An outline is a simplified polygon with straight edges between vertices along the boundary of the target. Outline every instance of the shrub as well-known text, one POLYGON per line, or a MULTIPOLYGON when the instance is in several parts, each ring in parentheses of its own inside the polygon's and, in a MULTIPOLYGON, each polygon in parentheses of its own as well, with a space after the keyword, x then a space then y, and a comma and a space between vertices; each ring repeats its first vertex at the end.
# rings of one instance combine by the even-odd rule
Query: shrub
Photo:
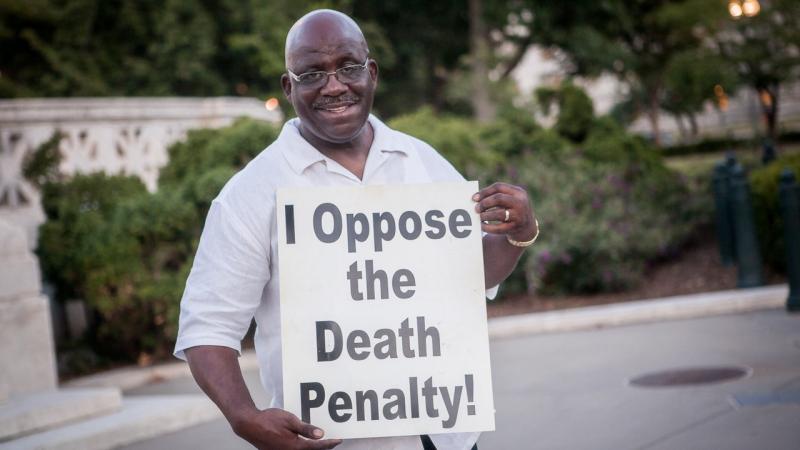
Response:
POLYGON ((594 122, 594 113, 592 100, 581 88, 576 86, 569 81, 564 81, 558 89, 546 88, 539 88, 534 92, 546 115, 553 104, 558 105, 558 116, 554 129, 562 136, 574 142, 582 142, 586 137, 594 122))
MULTIPOLYGON (((525 115, 509 112, 492 124, 479 125, 469 119, 437 115, 428 108, 391 120, 391 125, 428 142, 471 179, 512 181, 528 188, 542 227, 542 237, 504 289, 515 286, 547 293, 590 292, 623 288, 637 283, 647 262, 675 249, 691 231, 699 217, 683 180, 667 169, 653 148, 606 119, 581 120, 579 128, 585 131, 582 143, 572 142, 576 135, 555 129, 543 129, 525 115)), ((59 299, 83 298, 99 320, 88 338, 100 355, 130 362, 144 355, 168 355, 172 348, 176 332, 179 302, 210 202, 231 176, 278 136, 274 126, 242 119, 226 129, 191 131, 186 140, 169 148, 170 160, 161 173, 158 192, 151 195, 137 179, 102 175, 76 176, 65 182, 50 181, 44 184, 44 202, 49 221, 42 228, 39 252, 46 275, 56 286, 59 299)))
POLYGON ((168 354, 176 336, 176 322, 181 294, 195 249, 201 221, 196 209, 178 190, 165 190, 152 194, 144 194, 123 199, 118 205, 113 218, 106 228, 107 241, 126 242, 127 253, 99 270, 90 273, 86 301, 99 315, 101 320, 96 331, 94 347, 105 354, 137 356, 143 353, 164 356, 168 354))
POLYGON ((665 156, 678 156, 694 154, 713 153, 731 150, 735 148, 758 146, 757 140, 751 139, 739 139, 723 137, 721 138, 705 138, 696 143, 682 144, 661 148, 660 153, 665 156))
POLYGON ((62 179, 58 166, 61 162, 62 156, 59 150, 59 145, 63 137, 62 132, 56 131, 51 137, 32 152, 28 154, 23 162, 23 176, 35 186, 40 189, 48 182, 56 182, 62 179))
POLYGON ((509 166, 516 182, 527 187, 532 199, 543 233, 534 250, 526 254, 524 274, 528 290, 547 294, 584 293, 624 289, 639 283, 646 265, 651 261, 676 251, 699 224, 707 220, 707 198, 691 196, 686 179, 668 169, 654 148, 641 138, 629 134, 611 119, 604 117, 579 120, 586 131, 582 143, 574 144, 564 138, 574 139, 579 135, 559 131, 557 126, 552 130, 539 130, 531 134, 527 147, 534 150, 511 160, 509 166))
POLYGON ((242 167, 276 139, 278 132, 274 125, 247 118, 241 118, 228 127, 221 129, 202 129, 189 131, 186 141, 175 143, 169 150, 169 161, 166 166, 161 169, 159 176, 159 186, 179 184, 185 180, 199 176, 209 170, 221 167, 242 167))
POLYGON ((592 163, 578 157, 572 157, 556 162, 528 157, 514 164, 519 168, 518 182, 528 187, 542 230, 542 236, 526 260, 526 277, 529 290, 547 294, 584 293, 623 289, 636 284, 640 279, 647 262, 675 250, 694 228, 693 214, 684 206, 688 190, 665 169, 661 172, 635 173, 625 166, 592 163))
POLYGON ((749 176, 755 220, 761 246, 762 255, 767 265, 777 272, 786 273, 786 263, 785 232, 779 201, 779 181, 782 171, 787 168, 793 171, 795 177, 800 178, 800 154, 791 154, 780 157, 766 166, 752 171, 749 176))
POLYGON ((171 352, 176 335, 180 300, 209 205, 229 178, 277 136, 277 130, 271 125, 244 119, 224 129, 190 131, 186 141, 175 144, 169 150, 171 160, 161 173, 158 193, 148 193, 138 178, 102 175, 78 175, 66 181, 45 183, 43 201, 48 218, 40 234, 39 252, 45 274, 56 287, 58 299, 82 298, 97 320, 86 338, 96 352, 106 359, 134 361, 143 356, 166 356, 171 352))
POLYGON ((128 242, 111 239, 103 233, 114 214, 119 199, 134 195, 146 193, 145 187, 138 178, 100 174, 78 175, 63 183, 45 183, 42 192, 42 205, 48 219, 40 228, 38 250, 43 273, 57 288, 56 298, 62 301, 75 298, 84 298, 87 294, 87 275, 112 263, 125 253, 128 242))
POLYGON ((487 170, 492 171, 502 160, 501 156, 486 144, 482 138, 482 128, 471 120, 452 116, 436 115, 430 107, 424 107, 415 112, 395 118, 388 123, 391 127, 421 139, 436 149, 451 163, 469 179, 480 178, 487 170))
POLYGON ((532 113, 526 110, 507 105, 500 109, 497 120, 482 127, 480 137, 487 147, 495 151, 499 157, 506 158, 534 150, 530 147, 534 135, 542 130, 536 122, 532 113))
POLYGON ((624 166, 634 166, 645 171, 661 171, 665 168, 663 160, 656 150, 641 137, 628 133, 613 120, 609 117, 603 117, 594 121, 585 141, 581 147, 585 156, 589 161, 614 164, 624 166))

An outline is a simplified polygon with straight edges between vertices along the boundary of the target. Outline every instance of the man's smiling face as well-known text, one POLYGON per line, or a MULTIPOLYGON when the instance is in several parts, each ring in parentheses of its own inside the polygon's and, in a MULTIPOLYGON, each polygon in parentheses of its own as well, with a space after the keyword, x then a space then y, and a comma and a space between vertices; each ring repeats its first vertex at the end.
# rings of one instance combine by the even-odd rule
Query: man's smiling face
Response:
POLYGON ((377 81, 377 66, 374 61, 368 59, 368 50, 362 34, 354 23, 336 15, 321 13, 309 17, 292 30, 287 38, 286 55, 287 68, 297 75, 315 71, 333 72, 345 66, 362 65, 367 61, 367 67, 355 81, 342 82, 334 75, 329 75, 320 86, 306 86, 285 74, 282 79, 284 91, 301 121, 301 130, 310 142, 320 140, 327 144, 345 144, 354 140, 363 131, 371 109, 377 81))

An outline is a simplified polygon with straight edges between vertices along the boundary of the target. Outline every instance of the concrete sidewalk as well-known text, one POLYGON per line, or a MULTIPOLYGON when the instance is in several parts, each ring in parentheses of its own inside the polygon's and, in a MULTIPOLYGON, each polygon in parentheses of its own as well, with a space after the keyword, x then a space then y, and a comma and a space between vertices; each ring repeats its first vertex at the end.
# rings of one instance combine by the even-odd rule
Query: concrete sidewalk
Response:
MULTIPOLYGON (((800 440, 800 317, 774 310, 593 330, 523 336, 492 341, 491 347, 497 431, 484 433, 479 442, 480 449, 659 449, 776 449, 796 449, 800 440), (679 387, 643 388, 630 386, 629 380, 636 376, 658 370, 699 366, 733 366, 746 368, 750 376, 724 383, 679 387)), ((145 450, 250 449, 249 445, 234 436, 224 419, 128 446, 124 450, 145 450)), ((183 378, 135 389, 129 395, 159 395, 199 392, 191 379, 183 378)), ((248 383, 262 406, 267 399, 257 382, 257 371, 247 371, 248 383)))
MULTIPOLYGON (((523 314, 489 319, 489 339, 517 337, 532 334, 601 328, 641 323, 702 317, 751 311, 782 308, 789 293, 787 284, 762 287, 686 295, 538 313, 523 314)), ((187 364, 177 361, 147 367, 126 367, 80 378, 64 383, 62 387, 89 388, 116 387, 126 391, 140 386, 191 376, 187 364)), ((257 360, 253 351, 244 351, 239 361, 242 371, 257 369, 257 360)))
MULTIPOLYGON (((786 314, 781 308, 786 297, 786 286, 694 296, 637 302, 492 320, 490 326, 497 431, 484 433, 479 442, 480 449, 706 449, 797 448, 800 441, 800 316, 786 314), (643 388, 630 386, 628 380, 642 374, 669 368, 721 365, 743 367, 749 373, 748 377, 723 383, 681 387, 643 388)), ((79 386, 95 383, 128 383, 127 398, 145 395, 166 396, 201 393, 181 363, 136 371, 121 371, 76 382, 79 386)), ((128 450, 248 449, 252 447, 232 434, 225 420, 219 420, 123 447, 128 450)), ((269 399, 259 385, 257 368, 251 355, 244 358, 245 376, 258 405, 265 406, 269 399)))
POLYGON ((529 448, 534 449, 800 449, 800 317, 776 309, 765 311, 602 329, 526 336, 493 341, 492 352, 497 431, 483 435, 479 443, 483 449, 529 448), (747 377, 722 383, 676 387, 644 388, 631 386, 629 380, 640 375, 674 368, 739 366, 750 372, 747 377))

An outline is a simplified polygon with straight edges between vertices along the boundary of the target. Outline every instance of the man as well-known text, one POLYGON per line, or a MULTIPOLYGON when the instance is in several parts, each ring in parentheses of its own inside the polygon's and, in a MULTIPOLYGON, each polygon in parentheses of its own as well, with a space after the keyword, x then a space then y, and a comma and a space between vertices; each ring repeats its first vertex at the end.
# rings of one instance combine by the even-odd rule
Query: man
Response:
MULTIPOLYGON (((422 449, 420 437, 403 437, 339 441, 321 439, 325 432, 281 409, 282 395, 275 189, 290 186, 334 185, 347 186, 464 180, 447 162, 425 143, 390 129, 370 114, 379 71, 358 25, 344 14, 329 10, 317 10, 301 18, 288 33, 285 51, 287 72, 281 79, 285 94, 299 117, 286 123, 278 139, 228 182, 211 206, 181 305, 180 328, 175 355, 187 359, 196 382, 221 410, 236 434, 260 449, 324 449, 336 447, 351 449, 422 449), (273 394, 273 409, 258 410, 246 388, 237 359, 241 340, 254 316, 258 325, 255 341, 264 388, 273 394)), ((482 219, 486 286, 496 286, 511 272, 523 250, 539 233, 525 190, 499 182, 475 194, 476 207, 482 219)), ((426 436, 426 446, 433 444, 439 449, 472 448, 478 433, 426 436)))

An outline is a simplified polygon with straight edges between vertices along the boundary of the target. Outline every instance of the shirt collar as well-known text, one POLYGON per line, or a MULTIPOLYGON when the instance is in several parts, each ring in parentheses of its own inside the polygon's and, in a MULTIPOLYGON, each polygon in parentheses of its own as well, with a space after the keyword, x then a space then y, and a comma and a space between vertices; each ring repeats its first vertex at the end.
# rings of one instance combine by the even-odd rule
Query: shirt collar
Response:
MULTIPOLYGON (((278 139, 283 145, 281 145, 282 151, 287 161, 294 171, 299 174, 315 163, 329 159, 304 139, 298 129, 300 118, 294 118, 286 122, 283 127, 278 139)), ((408 156, 413 148, 403 135, 390 128, 371 113, 368 119, 373 128, 374 134, 370 152, 379 151, 384 158, 389 153, 396 153, 408 156)))

